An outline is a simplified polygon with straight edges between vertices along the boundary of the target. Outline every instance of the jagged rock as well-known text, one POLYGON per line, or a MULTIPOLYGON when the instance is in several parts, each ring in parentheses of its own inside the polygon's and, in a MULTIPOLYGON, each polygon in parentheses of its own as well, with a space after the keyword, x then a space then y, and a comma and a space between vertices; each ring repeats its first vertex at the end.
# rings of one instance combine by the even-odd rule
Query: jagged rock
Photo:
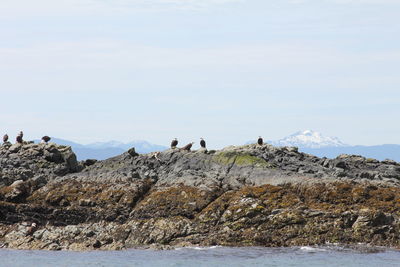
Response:
POLYGON ((60 151, 54 148, 54 149, 49 150, 45 150, 44 153, 44 157, 47 161, 55 163, 60 163, 64 160, 62 155, 60 151))
POLYGON ((29 185, 22 180, 18 180, 14 182, 10 186, 1 188, 0 190, 0 194, 5 201, 14 202, 20 202, 26 198, 28 191, 28 189, 29 185))
POLYGON ((8 151, 11 153, 16 153, 22 148, 22 144, 18 143, 17 143, 13 145, 11 145, 8 149, 8 151))
POLYGON ((77 160, 75 153, 72 152, 71 148, 68 149, 63 151, 64 152, 62 155, 63 159, 67 166, 69 170, 69 172, 77 172, 79 169, 80 168, 78 163, 77 160))
MULTIPOLYGON (((239 188, 246 185, 279 184, 287 182, 294 183, 316 181, 328 181, 334 179, 346 179, 350 181, 365 178, 380 181, 387 179, 399 179, 400 168, 392 163, 375 163, 358 156, 342 155, 335 159, 322 159, 299 152, 294 148, 278 148, 268 145, 259 146, 248 145, 239 147, 229 147, 213 153, 201 153, 205 151, 196 151, 188 152, 171 149, 157 154, 157 158, 152 155, 138 155, 134 150, 104 161, 100 161, 73 177, 82 181, 92 180, 127 181, 138 178, 142 179, 149 178, 155 180, 158 187, 165 187, 182 184, 190 186, 199 186, 210 189, 218 187, 231 188, 239 188)), ((398 183, 396 180, 390 181, 398 183)))
POLYGON ((36 179, 36 177, 44 177, 47 181, 57 176, 64 175, 68 173, 79 171, 80 166, 76 160, 76 156, 72 151, 70 147, 60 146, 53 144, 39 144, 27 143, 25 144, 15 144, 10 147, 4 146, 0 146, 0 186, 8 186, 17 180, 21 180, 25 181, 29 179, 36 179))
POLYGON ((0 242, 6 248, 61 250, 119 249, 137 247, 169 248, 182 245, 285 246, 316 245, 330 243, 352 244, 356 243, 400 247, 400 164, 390 161, 378 161, 358 156, 342 155, 334 159, 320 158, 300 152, 294 147, 277 148, 267 144, 261 146, 251 145, 227 148, 217 151, 182 151, 175 149, 142 155, 136 153, 134 148, 119 156, 102 161, 89 161, 78 163, 70 147, 47 144, 24 144, 0 147, 0 242), (34 231, 28 230, 33 223, 38 224, 34 231))
POLYGON ((8 142, 4 142, 2 145, 2 146, 7 147, 8 147, 12 146, 11 142, 7 141, 8 142))
POLYGON ((51 243, 48 247, 48 250, 55 251, 61 250, 62 249, 59 244, 55 243, 51 243))

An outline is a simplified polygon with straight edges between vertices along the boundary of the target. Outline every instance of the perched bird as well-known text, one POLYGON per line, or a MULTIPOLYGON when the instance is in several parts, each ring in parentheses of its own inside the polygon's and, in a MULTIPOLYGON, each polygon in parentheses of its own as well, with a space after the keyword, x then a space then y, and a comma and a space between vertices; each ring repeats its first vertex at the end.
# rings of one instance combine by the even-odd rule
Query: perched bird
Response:
POLYGON ((6 133, 3 137, 3 141, 4 143, 8 142, 8 139, 9 137, 6 133))
POLYGON ((257 142, 258 144, 259 145, 263 145, 263 139, 260 135, 257 142))
POLYGON ((202 148, 206 148, 206 143, 204 139, 203 138, 199 138, 201 139, 200 144, 200 145, 202 148))
POLYGON ((194 143, 193 141, 192 143, 190 143, 185 146, 180 149, 182 150, 191 151, 191 148, 194 143))
POLYGON ((21 130, 20 133, 17 135, 16 140, 17 143, 23 143, 23 133, 21 130))
POLYGON ((29 225, 26 229, 26 235, 29 236, 27 235, 32 235, 36 230, 37 228, 37 224, 33 222, 30 227, 29 225))
POLYGON ((22 144, 23 142, 22 136, 20 135, 19 134, 16 138, 16 142, 22 144))
POLYGON ((44 136, 43 135, 42 140, 44 143, 47 143, 52 139, 48 136, 44 136))
POLYGON ((176 148, 177 144, 178 146, 178 141, 176 137, 173 141, 172 139, 171 146, 171 148, 176 148))

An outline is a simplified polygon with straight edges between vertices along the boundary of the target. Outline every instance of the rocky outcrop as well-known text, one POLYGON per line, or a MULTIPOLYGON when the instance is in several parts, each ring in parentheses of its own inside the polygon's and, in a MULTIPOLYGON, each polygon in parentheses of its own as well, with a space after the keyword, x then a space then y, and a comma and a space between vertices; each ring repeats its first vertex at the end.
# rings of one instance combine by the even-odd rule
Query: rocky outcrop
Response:
POLYGON ((10 185, 14 182, 19 180, 23 181, 40 179, 49 180, 53 179, 58 176, 62 176, 74 172, 80 171, 82 168, 78 163, 75 156, 70 147, 57 145, 53 143, 45 144, 46 143, 40 144, 28 143, 11 145, 10 143, 5 143, 0 148, 0 186, 6 186, 10 185))
POLYGON ((266 246, 285 246, 336 243, 350 244, 361 243, 400 247, 400 164, 389 160, 382 162, 357 156, 342 155, 335 159, 320 158, 302 153, 292 147, 279 148, 268 145, 256 146, 229 147, 219 151, 202 150, 189 152, 176 149, 142 155, 133 149, 119 156, 103 161, 86 161, 78 164, 70 148, 51 144, 25 144, 18 147, 7 145, 0 148, 1 177, 0 200, 0 243, 3 247, 23 249, 70 249, 77 250, 100 249, 118 249, 148 246, 220 245, 237 246, 249 245, 266 246))
POLYGON ((270 145, 258 146, 252 145, 237 147, 229 147, 219 151, 200 150, 191 152, 171 149, 158 154, 132 155, 128 152, 121 155, 104 161, 100 161, 81 172, 75 175, 66 176, 62 179, 75 179, 81 181, 130 181, 150 179, 156 183, 157 188, 173 186, 181 184, 209 189, 222 188, 226 190, 239 188, 248 185, 252 186, 265 184, 300 183, 307 181, 324 181, 341 180, 361 182, 371 181, 383 184, 399 185, 400 173, 400 165, 393 161, 387 160, 382 162, 372 159, 368 159, 360 156, 342 155, 334 159, 321 158, 298 152, 297 148, 291 147, 276 148, 270 145))

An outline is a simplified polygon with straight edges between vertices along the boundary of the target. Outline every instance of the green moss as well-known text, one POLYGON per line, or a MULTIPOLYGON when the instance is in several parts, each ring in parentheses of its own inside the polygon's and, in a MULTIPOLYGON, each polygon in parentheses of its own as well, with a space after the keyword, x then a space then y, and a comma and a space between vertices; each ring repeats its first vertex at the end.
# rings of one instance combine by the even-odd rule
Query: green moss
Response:
POLYGON ((213 161, 218 163, 221 164, 225 165, 229 165, 235 162, 236 154, 229 152, 221 152, 219 153, 218 153, 213 157, 213 161))
POLYGON ((248 154, 242 154, 244 155, 239 155, 236 159, 235 164, 240 165, 245 165, 243 166, 250 165, 255 165, 259 167, 270 167, 270 164, 264 160, 250 155, 248 154))
POLYGON ((271 164, 264 160, 260 158, 253 156, 252 155, 248 153, 230 152, 219 152, 213 157, 213 161, 214 161, 220 164, 227 165, 234 164, 240 166, 250 166, 263 167, 267 168, 272 167, 271 164))

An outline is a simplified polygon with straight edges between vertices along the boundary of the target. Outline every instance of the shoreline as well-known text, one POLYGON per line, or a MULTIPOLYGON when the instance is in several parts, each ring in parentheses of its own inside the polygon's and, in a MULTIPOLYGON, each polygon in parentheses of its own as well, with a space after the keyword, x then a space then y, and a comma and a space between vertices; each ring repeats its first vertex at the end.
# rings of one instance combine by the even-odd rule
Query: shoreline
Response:
POLYGON ((219 246, 221 245, 213 246, 180 246, 158 245, 152 245, 140 247, 125 248, 120 250, 54 250, 32 249, 22 249, 4 248, 0 248, 0 251, 11 251, 16 252, 20 251, 31 252, 60 252, 64 253, 68 252, 77 253, 83 253, 102 252, 109 253, 118 252, 141 251, 153 252, 162 251, 198 250, 201 251, 224 249, 233 250, 237 249, 252 250, 267 250, 283 251, 287 250, 292 251, 319 252, 325 252, 334 251, 346 253, 346 252, 351 251, 361 253, 380 253, 389 251, 393 252, 400 253, 400 248, 393 247, 377 246, 366 244, 326 244, 322 245, 312 245, 310 246, 306 245, 300 246, 278 247, 250 246, 219 246))

